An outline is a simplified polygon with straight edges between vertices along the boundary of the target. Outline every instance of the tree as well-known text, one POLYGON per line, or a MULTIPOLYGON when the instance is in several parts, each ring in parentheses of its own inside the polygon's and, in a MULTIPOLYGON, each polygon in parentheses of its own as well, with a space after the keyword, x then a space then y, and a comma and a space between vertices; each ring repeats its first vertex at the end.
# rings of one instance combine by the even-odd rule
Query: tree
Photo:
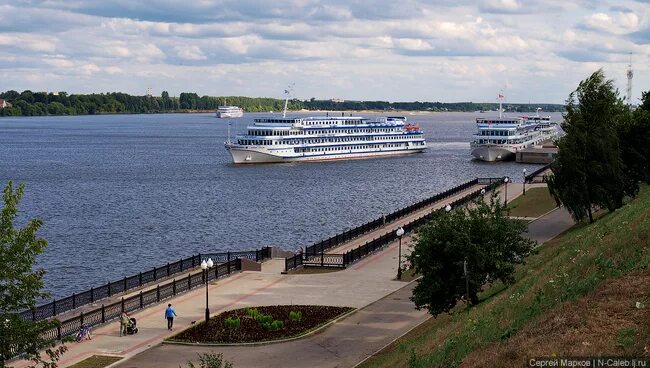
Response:
POLYGON ((629 179, 627 184, 632 187, 627 190, 637 192, 639 182, 650 183, 650 92, 644 92, 642 95, 642 104, 618 126, 618 135, 620 143, 622 158, 626 175, 629 179))
POLYGON ((566 134, 557 141, 559 153, 556 159, 551 165, 552 176, 548 180, 549 189, 558 203, 564 205, 572 214, 575 219, 579 221, 587 217, 593 222, 592 208, 597 207, 612 211, 622 206, 624 196, 636 194, 630 182, 631 178, 625 174, 617 132, 617 128, 625 116, 627 110, 614 87, 613 81, 606 79, 601 69, 580 83, 577 89, 570 94, 566 102, 566 112, 562 126, 566 134))
POLYGON ((58 349, 45 351, 53 362, 45 362, 41 359, 38 349, 49 345, 41 336, 42 332, 54 327, 57 322, 24 320, 15 312, 35 308, 37 299, 47 296, 42 292, 44 269, 33 270, 37 255, 43 252, 47 244, 46 240, 37 236, 37 232, 43 223, 40 219, 29 220, 25 226, 21 228, 14 227, 14 221, 17 217, 19 202, 24 193, 24 187, 21 183, 15 191, 10 180, 5 188, 3 197, 4 203, 0 217, 0 367, 5 367, 5 362, 22 351, 26 354, 25 359, 32 360, 35 364, 41 363, 48 367, 56 367, 56 362, 66 349, 61 345, 58 349))
POLYGON ((494 195, 489 201, 474 201, 470 207, 455 209, 448 213, 436 211, 430 221, 418 230, 413 251, 408 258, 417 274, 423 275, 414 290, 411 298, 418 309, 427 308, 430 314, 435 316, 443 312, 449 312, 466 292, 466 282, 469 284, 469 303, 475 304, 479 303, 478 294, 486 283, 498 280, 507 285, 515 281, 513 275, 516 264, 523 263, 524 259, 533 252, 535 242, 526 238, 522 234, 528 226, 523 222, 509 219, 505 208, 494 195), (464 275, 464 265, 467 261, 468 276, 467 281, 464 275))

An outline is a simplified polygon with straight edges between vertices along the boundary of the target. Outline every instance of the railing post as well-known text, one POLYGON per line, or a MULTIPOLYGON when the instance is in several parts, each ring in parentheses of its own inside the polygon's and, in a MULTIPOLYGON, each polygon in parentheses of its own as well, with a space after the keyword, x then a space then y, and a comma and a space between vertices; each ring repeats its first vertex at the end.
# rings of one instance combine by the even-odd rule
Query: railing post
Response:
POLYGON ((57 339, 59 340, 63 339, 62 338, 61 326, 59 326, 61 325, 57 326, 57 339))
POLYGON ((231 273, 231 269, 229 268, 231 268, 230 257, 231 257, 230 255, 230 251, 228 251, 227 254, 227 273, 229 274, 231 273))
POLYGON ((159 303, 160 299, 160 286, 158 283, 156 289, 157 300, 159 303))
POLYGON ((321 267, 324 266, 324 254, 325 253, 321 252, 321 267))
POLYGON ((95 302, 94 301, 94 287, 91 287, 90 291, 91 299, 91 303, 95 302))
POLYGON ((72 295, 72 309, 75 309, 76 307, 76 295, 74 292, 72 295))
POLYGON ((231 258, 230 251, 227 251, 227 262, 230 262, 231 259, 229 258, 231 258))
POLYGON ((105 323, 105 309, 104 304, 102 304, 101 309, 101 318, 102 324, 105 323))
POLYGON ((259 250, 257 248, 255 251, 255 262, 259 262, 259 258, 258 254, 259 250))
POLYGON ((140 309, 142 309, 144 305, 143 304, 143 293, 141 290, 139 294, 139 299, 140 309))
POLYGON ((188 292, 191 288, 191 273, 189 273, 188 276, 188 292))
POLYGON ((80 314, 80 325, 82 325, 83 327, 84 321, 84 317, 83 310, 80 314))
POLYGON ((176 295, 176 286, 175 279, 173 279, 173 295, 176 295))
POLYGON ((109 298, 112 295, 111 290, 111 285, 110 280, 107 284, 108 294, 109 298))
POLYGON ((55 316, 57 314, 56 311, 56 299, 53 299, 52 304, 53 308, 52 306, 53 314, 51 315, 55 316))
POLYGON ((285 258, 285 272, 289 271, 288 270, 288 266, 289 258, 285 258))

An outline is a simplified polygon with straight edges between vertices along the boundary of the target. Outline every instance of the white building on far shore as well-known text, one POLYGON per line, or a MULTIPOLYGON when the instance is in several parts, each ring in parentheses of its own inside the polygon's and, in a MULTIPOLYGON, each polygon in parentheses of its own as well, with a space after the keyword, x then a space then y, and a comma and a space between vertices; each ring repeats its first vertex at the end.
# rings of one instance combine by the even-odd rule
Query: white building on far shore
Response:
POLYGON ((12 107, 12 105, 10 103, 3 99, 0 99, 0 109, 3 108, 8 107, 12 107))

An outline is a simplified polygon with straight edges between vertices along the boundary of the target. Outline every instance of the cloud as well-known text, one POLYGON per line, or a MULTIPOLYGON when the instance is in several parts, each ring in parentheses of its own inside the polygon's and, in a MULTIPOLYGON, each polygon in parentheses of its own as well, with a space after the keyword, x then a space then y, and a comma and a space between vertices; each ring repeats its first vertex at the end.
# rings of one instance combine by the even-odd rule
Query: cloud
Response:
POLYGON ((208 58, 203 54, 201 49, 197 46, 185 45, 179 45, 174 47, 178 57, 185 60, 204 60, 208 58))
POLYGON ((287 0, 271 2, 259 0, 221 0, 180 3, 170 0, 155 0, 145 3, 128 0, 29 0, 0 5, 0 75, 6 88, 45 88, 86 92, 116 90, 141 94, 148 86, 176 92, 193 90, 200 94, 237 94, 280 97, 284 85, 295 81, 301 94, 323 98, 337 96, 350 99, 421 100, 480 100, 502 86, 505 79, 515 90, 519 84, 527 100, 539 96, 561 102, 567 94, 557 88, 576 82, 573 71, 602 66, 622 71, 631 51, 637 66, 635 85, 650 85, 650 18, 646 3, 633 0, 619 0, 614 5, 585 0, 449 0, 433 1, 405 0, 287 0), (543 79, 530 89, 530 77, 543 79))
POLYGON ((625 34, 637 31, 640 24, 640 20, 636 13, 630 12, 618 12, 612 15, 605 13, 596 13, 589 16, 585 17, 584 22, 579 26, 585 29, 591 29, 613 34, 625 34))

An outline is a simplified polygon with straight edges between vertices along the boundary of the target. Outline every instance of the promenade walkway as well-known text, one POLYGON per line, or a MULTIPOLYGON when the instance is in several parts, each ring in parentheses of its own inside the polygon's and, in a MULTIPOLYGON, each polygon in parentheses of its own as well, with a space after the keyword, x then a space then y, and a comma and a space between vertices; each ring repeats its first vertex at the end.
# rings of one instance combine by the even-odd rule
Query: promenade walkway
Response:
MULTIPOLYGON (((93 330, 94 340, 68 344, 69 350, 63 357, 60 366, 68 366, 93 355, 114 355, 126 358, 115 365, 121 367, 177 367, 196 357, 196 351, 223 352, 227 359, 234 361, 236 367, 279 367, 305 364, 316 367, 351 366, 428 318, 424 312, 414 310, 408 298, 410 291, 403 282, 394 280, 397 269, 397 241, 382 250, 357 262, 347 269, 338 272, 304 275, 281 275, 285 259, 275 259, 262 263, 262 272, 245 272, 211 283, 208 288, 211 313, 215 315, 223 311, 247 306, 285 304, 313 304, 356 307, 363 309, 319 334, 289 343, 240 348, 186 348, 160 343, 166 338, 204 318, 205 306, 205 288, 198 288, 171 300, 178 313, 174 332, 167 331, 163 313, 167 302, 132 314, 137 319, 140 332, 136 335, 119 337, 119 322, 113 322, 93 330)), ((353 240, 334 251, 341 252, 359 245, 420 216, 435 208, 439 208, 456 199, 452 197, 416 214, 388 224, 374 235, 370 234, 353 240)), ((508 201, 521 193, 521 184, 508 184, 508 201)), ((563 222, 549 224, 562 232, 566 227, 563 222)), ((407 252, 410 237, 404 237, 403 252, 407 252)), ((28 362, 16 361, 11 366, 26 367, 28 362)), ((480 188, 468 188, 468 193, 480 188)))
POLYGON ((442 208, 448 204, 464 197, 486 186, 482 184, 477 184, 468 188, 442 200, 436 202, 420 210, 391 222, 387 223, 383 226, 333 248, 326 250, 326 253, 333 254, 341 254, 365 244, 370 241, 381 236, 390 231, 395 231, 400 227, 419 218, 424 216, 434 210, 442 208))
MULTIPOLYGON (((318 304, 362 308, 403 287, 403 282, 393 280, 397 270, 397 244, 391 244, 386 250, 375 254, 357 263, 351 268, 338 272, 309 275, 280 275, 275 259, 263 264, 262 272, 243 272, 209 285, 210 308, 213 315, 225 310, 257 305, 294 304, 318 304)), ((129 358, 156 345, 152 352, 155 356, 159 351, 176 347, 168 345, 159 345, 163 339, 188 326, 194 321, 200 321, 204 318, 205 306, 205 289, 199 288, 171 300, 179 315, 175 323, 175 332, 167 331, 163 313, 166 303, 131 314, 138 320, 139 334, 119 337, 119 323, 115 322, 93 329, 93 340, 68 344, 69 350, 63 357, 60 365, 64 367, 94 355, 115 355, 129 358)), ((146 366, 167 367, 176 367, 195 357, 193 348, 189 348, 186 355, 179 355, 176 359, 148 357, 144 359, 128 360, 118 365, 124 367, 142 367, 146 366)), ((18 361, 13 364, 14 367, 28 367, 27 362, 18 361)), ((259 359, 260 366, 266 366, 263 359, 259 359)))

